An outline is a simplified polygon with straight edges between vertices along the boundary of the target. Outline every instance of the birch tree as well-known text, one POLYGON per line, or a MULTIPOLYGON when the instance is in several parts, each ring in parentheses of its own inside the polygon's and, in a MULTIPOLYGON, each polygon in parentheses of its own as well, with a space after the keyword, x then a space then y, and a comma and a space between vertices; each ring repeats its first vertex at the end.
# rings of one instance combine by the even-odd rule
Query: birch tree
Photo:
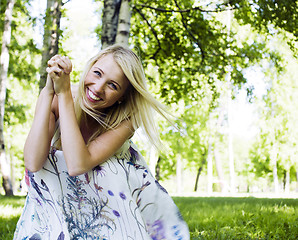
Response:
POLYGON ((57 54, 59 48, 60 26, 61 12, 62 0, 47 0, 47 7, 45 16, 44 31, 43 45, 42 54, 42 58, 40 70, 40 77, 39 88, 40 90, 45 86, 47 75, 46 69, 48 60, 53 56, 57 54))
POLYGON ((131 0, 104 0, 104 6, 102 20, 102 24, 101 41, 103 49, 110 45, 115 43, 119 43, 124 45, 128 45, 129 36, 130 32, 131 7, 131 0))
POLYGON ((15 2, 15 0, 8 0, 6 7, 4 21, 4 28, 2 38, 2 43, 0 61, 0 163, 2 178, 2 182, 4 190, 6 195, 13 195, 12 181, 10 175, 10 165, 6 156, 5 148, 4 133, 4 114, 5 108, 6 92, 6 88, 8 76, 9 56, 9 52, 8 50, 11 38, 11 30, 12 14, 15 2))
MULTIPOLYGON (((260 60, 267 58, 268 62, 273 59, 272 63, 276 68, 280 62, 277 56, 266 47, 265 35, 271 34, 272 29, 277 32, 285 30, 295 35, 296 31, 292 19, 297 19, 296 3, 291 1, 278 3, 261 0, 256 3, 252 0, 238 1, 215 1, 173 0, 169 1, 163 0, 155 1, 137 0, 135 1, 127 1, 130 7, 125 10, 125 20, 130 19, 131 25, 128 29, 129 34, 124 35, 129 39, 125 40, 136 48, 143 61, 144 67, 153 66, 158 70, 158 78, 147 75, 150 82, 155 87, 157 96, 166 103, 170 104, 177 103, 181 100, 188 102, 202 104, 202 98, 207 96, 211 98, 211 107, 215 106, 215 100, 221 95, 220 82, 226 82, 227 66, 229 66, 229 73, 231 77, 231 97, 247 82, 243 71, 260 60), (250 25, 249 30, 264 34, 254 38, 248 37, 242 38, 237 35, 238 29, 232 27, 229 37, 226 30, 227 26, 222 21, 223 13, 231 10, 235 20, 232 25, 250 25), (208 87, 210 91, 203 91, 208 87)), ((117 32, 120 28, 120 9, 125 0, 104 0, 102 30, 100 34, 103 48, 116 42, 117 32)))
POLYGON ((101 40, 102 45, 102 49, 106 48, 106 47, 115 43, 117 32, 118 23, 119 15, 119 11, 121 4, 121 0, 104 0, 104 6, 102 18, 101 40))
POLYGON ((122 0, 121 3, 119 14, 118 24, 117 28, 116 43, 125 44, 123 45, 128 45, 129 36, 130 32, 130 27, 131 11, 130 0, 122 0))

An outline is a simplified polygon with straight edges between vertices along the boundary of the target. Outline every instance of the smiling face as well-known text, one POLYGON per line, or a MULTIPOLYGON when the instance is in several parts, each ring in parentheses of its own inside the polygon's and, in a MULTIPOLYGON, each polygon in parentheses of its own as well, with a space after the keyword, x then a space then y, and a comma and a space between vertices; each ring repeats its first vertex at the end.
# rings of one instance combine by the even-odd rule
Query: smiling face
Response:
POLYGON ((119 66, 114 60, 113 55, 109 54, 102 57, 93 65, 87 74, 84 81, 86 97, 88 102, 95 108, 99 110, 104 109, 113 105, 118 101, 122 101, 125 93, 129 85, 129 82, 125 76, 122 70, 119 66))

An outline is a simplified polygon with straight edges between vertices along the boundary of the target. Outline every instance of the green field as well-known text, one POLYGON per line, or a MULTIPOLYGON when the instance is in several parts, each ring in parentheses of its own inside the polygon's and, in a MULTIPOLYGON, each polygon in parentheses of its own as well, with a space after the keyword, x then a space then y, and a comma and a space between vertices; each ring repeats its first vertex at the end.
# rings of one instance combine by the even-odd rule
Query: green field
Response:
MULTIPOLYGON (((298 239, 298 199, 271 199, 249 198, 203 197, 175 197, 174 199, 189 226, 191 234, 191 239, 283 239, 298 239)), ((0 196, 0 240, 7 240, 12 239, 16 223, 21 213, 25 198, 23 197, 8 197, 0 196)))

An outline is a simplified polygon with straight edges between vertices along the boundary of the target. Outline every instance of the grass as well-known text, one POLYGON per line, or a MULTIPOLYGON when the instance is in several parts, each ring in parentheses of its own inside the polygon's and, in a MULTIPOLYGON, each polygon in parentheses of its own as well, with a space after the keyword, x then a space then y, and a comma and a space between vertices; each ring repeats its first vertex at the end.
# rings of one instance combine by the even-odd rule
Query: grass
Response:
MULTIPOLYGON (((189 227, 191 234, 191 239, 195 240, 200 239, 279 239, 298 239, 298 199, 270 199, 248 198, 235 198, 213 197, 208 198, 202 197, 175 197, 174 199, 189 227)), ((12 239, 16 224, 21 213, 23 205, 25 201, 25 197, 8 197, 0 196, 0 240, 7 240, 12 239)))
POLYGON ((191 239, 278 239, 298 239, 298 199, 270 199, 248 198, 226 198, 222 197, 198 198, 174 198, 186 222, 188 223, 191 234, 191 239))
POLYGON ((17 196, 9 197, 1 196, 0 194, 0 240, 9 240, 13 239, 13 236, 17 222, 22 212, 25 200, 25 197, 21 197, 17 196))

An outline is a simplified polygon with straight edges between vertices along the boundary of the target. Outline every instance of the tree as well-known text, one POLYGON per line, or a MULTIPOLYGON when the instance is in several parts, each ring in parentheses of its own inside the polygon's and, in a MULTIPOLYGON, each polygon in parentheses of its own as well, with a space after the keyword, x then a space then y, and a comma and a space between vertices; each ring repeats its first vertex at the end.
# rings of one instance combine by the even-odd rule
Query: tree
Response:
MULTIPOLYGON (((6 90, 4 118, 3 122, 4 126, 5 152, 7 161, 10 166, 10 170, 4 172, 11 175, 11 181, 14 190, 15 185, 15 180, 20 181, 23 176, 24 165, 23 160, 23 144, 29 129, 27 125, 32 117, 34 111, 32 103, 36 100, 35 97, 37 92, 34 88, 38 85, 37 78, 38 67, 40 63, 40 52, 37 48, 33 40, 34 31, 33 29, 36 19, 30 16, 29 10, 30 6, 30 0, 16 0, 13 9, 11 23, 11 38, 8 50, 9 58, 9 62, 7 72, 6 90)), ((6 1, 0 3, 0 16, 1 18, 0 25, 1 33, 4 29, 4 12, 6 8, 6 1)))
POLYGON ((235 17, 243 24, 249 24, 259 32, 265 34, 273 36, 277 33, 284 32, 284 31, 291 34, 287 36, 287 42, 294 53, 298 50, 294 46, 298 39, 297 24, 298 18, 298 14, 297 9, 298 1, 296 0, 289 1, 287 0, 244 0, 242 1, 230 1, 231 5, 235 7, 239 11, 235 11, 235 17))
POLYGON ((45 86, 47 75, 46 69, 48 60, 55 55, 58 54, 59 44, 60 30, 61 8, 62 4, 62 0, 47 0, 47 7, 45 16, 44 31, 43 44, 42 57, 40 69, 40 79, 39 88, 40 90, 45 86))
POLYGON ((254 147, 251 151, 251 157, 254 164, 254 171, 257 176, 270 176, 274 184, 275 193, 280 190, 281 183, 280 178, 284 178, 284 189, 289 192, 290 175, 295 179, 295 173, 298 166, 297 161, 298 153, 297 149, 298 141, 297 123, 298 121, 297 117, 298 115, 297 108, 294 103, 298 101, 297 84, 296 80, 297 70, 297 62, 292 53, 281 41, 282 35, 277 35, 272 41, 272 46, 279 49, 285 59, 284 65, 279 72, 271 68, 267 71, 268 85, 268 89, 267 93, 264 97, 264 105, 260 107, 260 113, 261 119, 259 124, 260 130, 256 141, 254 147))
MULTIPOLYGON (((237 28, 233 27, 228 31, 225 19, 228 11, 232 11, 234 18, 234 24, 242 24, 245 28, 248 23, 256 30, 266 34, 270 33, 271 26, 281 28, 293 34, 295 27, 292 23, 289 28, 282 24, 286 21, 291 21, 291 17, 295 18, 297 14, 293 9, 293 3, 283 4, 283 11, 288 15, 286 19, 282 17, 276 20, 276 13, 280 4, 267 6, 267 0, 259 1, 211 1, 205 4, 197 1, 174 0, 170 1, 154 1, 138 0, 131 3, 131 23, 129 43, 136 48, 142 59, 145 67, 155 67, 158 72, 158 79, 148 75, 149 82, 154 87, 156 95, 166 103, 171 104, 178 104, 181 100, 185 102, 197 101, 200 105, 203 97, 211 97, 211 107, 216 107, 216 100, 221 93, 220 82, 225 82, 225 75, 229 72, 231 79, 232 98, 239 88, 243 86, 246 81, 242 71, 264 58, 271 59, 277 68, 280 63, 279 57, 266 46, 265 37, 244 38, 237 36, 237 28), (258 16, 265 8, 266 12, 263 19, 258 16), (211 90, 207 95, 205 91, 199 91, 207 88, 211 90)), ((114 10, 112 17, 116 18, 122 1, 114 1, 114 10)), ((115 29, 113 35, 117 31, 118 25, 114 24, 111 29, 115 29)), ((103 25, 112 23, 112 21, 107 22, 103 17, 103 25)), ((112 41, 108 44, 115 44, 115 38, 111 37, 112 41)), ((105 42, 104 36, 102 31, 101 40, 105 42)), ((164 162, 161 157, 160 164, 164 162)), ((247 89, 249 94, 252 89, 247 89)), ((111 4, 113 1, 105 1, 111 4)), ((106 8, 105 4, 104 11, 104 17, 106 8)))
POLYGON ((11 39, 11 28, 12 16, 13 8, 16 0, 8 0, 5 11, 4 24, 4 28, 2 37, 2 41, 0 61, 0 120, 0 163, 1 171, 3 182, 3 187, 6 195, 13 195, 13 190, 10 175, 10 169, 9 164, 7 161, 5 150, 4 133, 4 113, 5 109, 6 91, 7 80, 8 76, 9 56, 9 50, 8 50, 11 39))
POLYGON ((101 39, 102 47, 103 49, 110 45, 114 44, 116 40, 117 30, 118 25, 119 11, 121 3, 121 0, 104 0, 104 6, 102 18, 102 27, 100 35, 101 39))

